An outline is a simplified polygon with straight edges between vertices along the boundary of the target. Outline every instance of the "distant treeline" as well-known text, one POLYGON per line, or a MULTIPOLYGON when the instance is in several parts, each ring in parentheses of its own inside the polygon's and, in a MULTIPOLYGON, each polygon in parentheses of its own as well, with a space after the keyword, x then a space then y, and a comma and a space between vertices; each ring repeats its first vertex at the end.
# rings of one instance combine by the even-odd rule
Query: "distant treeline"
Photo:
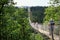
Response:
POLYGON ((45 16, 44 11, 45 13, 45 9, 48 7, 44 7, 40 6, 41 7, 38 6, 36 7, 31 7, 31 12, 30 17, 32 22, 44 23, 43 22, 43 20, 45 16))

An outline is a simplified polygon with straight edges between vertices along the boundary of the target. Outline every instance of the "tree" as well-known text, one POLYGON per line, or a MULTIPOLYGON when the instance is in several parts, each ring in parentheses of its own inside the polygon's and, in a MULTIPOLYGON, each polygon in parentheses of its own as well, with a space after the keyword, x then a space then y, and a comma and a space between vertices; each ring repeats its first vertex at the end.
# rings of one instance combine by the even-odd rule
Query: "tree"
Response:
MULTIPOLYGON (((8 5, 6 4, 11 3, 9 2, 13 0, 0 0, 0 32, 3 31, 1 29, 5 26, 4 22, 5 23, 4 15, 5 17, 4 9, 5 5, 8 5)), ((2 38, 1 34, 2 36, 2 34, 1 32, 0 34, 0 38, 2 38)))
POLYGON ((0 16, 1 14, 0 19, 1 17, 0 22, 0 36, 1 40, 33 40, 30 38, 32 31, 28 21, 28 17, 26 9, 22 8, 15 7, 12 5, 13 1, 11 0, 0 0, 0 16), (10 4, 9 5, 9 3, 10 3, 10 4))
POLYGON ((34 22, 43 23, 43 20, 45 15, 44 14, 45 8, 48 8, 46 7, 42 7, 36 6, 38 7, 31 7, 31 13, 32 17, 31 15, 31 21, 34 22))
POLYGON ((59 6, 60 4, 60 0, 50 0, 50 3, 54 6, 59 6))
MULTIPOLYGON (((45 23, 49 22, 50 18, 53 18, 55 22, 56 23, 54 24, 59 24, 60 19, 60 4, 59 6, 60 3, 58 1, 60 0, 50 0, 53 1, 51 5, 52 6, 50 6, 46 9, 45 10, 45 14, 44 23, 45 23)), ((59 25, 58 26, 58 28, 55 29, 54 33, 58 34, 60 28, 59 27, 59 25)))
POLYGON ((52 1, 51 6, 48 7, 47 9, 45 10, 45 18, 44 18, 45 21, 49 21, 49 19, 52 17, 56 21, 60 19, 58 19, 60 14, 59 14, 60 12, 59 12, 60 11, 60 5, 58 5, 58 4, 60 4, 60 1, 59 0, 51 0, 52 1), (55 5, 55 4, 57 4, 55 5), (54 4, 54 5, 53 4, 54 4), (52 5, 53 5, 53 6, 52 5), (58 6, 57 6, 58 5, 58 6))

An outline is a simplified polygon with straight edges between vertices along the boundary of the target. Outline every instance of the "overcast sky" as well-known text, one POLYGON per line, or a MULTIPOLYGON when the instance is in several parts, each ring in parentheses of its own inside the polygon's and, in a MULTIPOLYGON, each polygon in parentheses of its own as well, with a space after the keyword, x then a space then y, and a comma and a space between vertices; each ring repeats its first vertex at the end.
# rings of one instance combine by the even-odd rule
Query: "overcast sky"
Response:
POLYGON ((49 4, 49 0, 15 0, 13 1, 18 3, 14 6, 49 6, 48 2, 49 4))

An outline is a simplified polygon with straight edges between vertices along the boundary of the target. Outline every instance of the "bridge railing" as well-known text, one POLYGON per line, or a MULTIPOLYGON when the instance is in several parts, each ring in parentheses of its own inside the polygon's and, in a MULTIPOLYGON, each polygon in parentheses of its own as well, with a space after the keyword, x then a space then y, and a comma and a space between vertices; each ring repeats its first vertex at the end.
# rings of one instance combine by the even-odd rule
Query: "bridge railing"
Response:
MULTIPOLYGON (((56 21, 54 27, 54 34, 59 35, 60 35, 60 21, 56 21)), ((49 27, 48 22, 47 24, 43 24, 41 27, 41 29, 49 32, 49 27)))
MULTIPOLYGON (((46 24, 47 23, 44 24, 32 23, 31 22, 31 26, 35 29, 49 36, 50 37, 49 35, 50 31, 49 32, 49 27, 48 23, 46 24)), ((54 25, 54 32, 53 30, 54 34, 53 32, 54 38, 55 40, 60 40, 60 23, 58 23, 54 25), (57 39, 55 39, 55 38, 56 38, 57 39)), ((52 36, 51 35, 51 37, 52 37, 52 36)))

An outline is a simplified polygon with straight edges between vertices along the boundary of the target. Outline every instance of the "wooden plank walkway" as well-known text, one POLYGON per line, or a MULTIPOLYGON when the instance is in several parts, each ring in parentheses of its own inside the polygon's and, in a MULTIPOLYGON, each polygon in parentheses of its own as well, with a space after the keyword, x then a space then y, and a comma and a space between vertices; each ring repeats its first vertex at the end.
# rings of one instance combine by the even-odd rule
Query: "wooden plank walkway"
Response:
MULTIPOLYGON (((31 26, 35 29, 44 34, 50 38, 51 38, 51 35, 49 35, 49 32, 41 29, 41 27, 40 29, 41 25, 38 26, 38 28, 33 24, 35 23, 30 23, 31 26)), ((54 40, 59 40, 59 36, 58 36, 54 34, 54 40)))

